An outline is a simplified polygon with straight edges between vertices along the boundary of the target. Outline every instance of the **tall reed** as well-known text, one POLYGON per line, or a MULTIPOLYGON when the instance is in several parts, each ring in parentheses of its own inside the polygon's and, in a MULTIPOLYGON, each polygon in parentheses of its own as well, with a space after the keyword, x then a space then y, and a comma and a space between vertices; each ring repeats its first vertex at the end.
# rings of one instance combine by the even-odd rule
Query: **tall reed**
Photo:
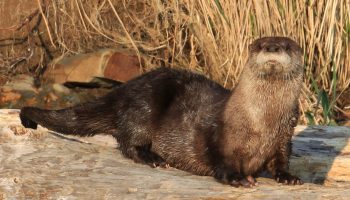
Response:
POLYGON ((48 31, 52 32, 60 54, 74 54, 80 52, 91 51, 97 48, 123 46, 136 53, 145 60, 143 69, 147 70, 161 65, 170 66, 179 66, 200 71, 229 88, 234 86, 247 59, 247 46, 253 40, 262 36, 287 36, 296 40, 304 48, 305 62, 305 83, 301 102, 304 122, 312 122, 318 124, 328 123, 332 113, 336 108, 336 99, 350 84, 350 1, 342 0, 329 1, 325 0, 274 0, 265 1, 261 0, 240 1, 224 0, 151 0, 144 1, 126 0, 105 0, 101 1, 91 0, 80 0, 64 1, 56 0, 49 3, 47 11, 50 27, 48 31))

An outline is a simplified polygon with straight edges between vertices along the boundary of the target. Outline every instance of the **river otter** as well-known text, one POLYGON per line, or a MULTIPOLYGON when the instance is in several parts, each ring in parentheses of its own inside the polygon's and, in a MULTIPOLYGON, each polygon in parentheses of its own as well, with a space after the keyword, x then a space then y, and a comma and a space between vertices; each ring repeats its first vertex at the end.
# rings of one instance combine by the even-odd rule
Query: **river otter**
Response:
POLYGON ((119 143, 122 154, 138 163, 144 163, 154 166, 163 166, 167 165, 199 175, 205 175, 214 176, 218 181, 235 186, 253 186, 256 182, 253 177, 263 170, 268 170, 278 182, 292 185, 303 183, 298 177, 291 175, 287 172, 291 147, 291 139, 294 127, 298 117, 298 99, 303 79, 302 51, 297 43, 287 37, 265 37, 255 40, 249 47, 249 58, 236 87, 231 91, 226 89, 202 75, 184 70, 165 68, 160 68, 144 74, 117 87, 109 94, 93 102, 83 104, 70 108, 59 110, 44 110, 32 107, 23 107, 20 116, 23 126, 31 128, 36 128, 38 124, 57 132, 82 136, 92 136, 96 134, 109 134, 115 137, 119 143))

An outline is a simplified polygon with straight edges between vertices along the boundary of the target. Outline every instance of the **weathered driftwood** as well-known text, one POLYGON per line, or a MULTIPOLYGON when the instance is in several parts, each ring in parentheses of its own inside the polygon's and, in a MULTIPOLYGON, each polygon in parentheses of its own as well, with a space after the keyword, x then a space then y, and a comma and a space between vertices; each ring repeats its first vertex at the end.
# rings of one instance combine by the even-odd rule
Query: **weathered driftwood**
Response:
POLYGON ((117 145, 113 138, 109 137, 78 138, 74 137, 66 137, 49 132, 45 129, 41 128, 35 131, 25 129, 20 126, 17 110, 0 110, 0 199, 76 199, 174 199, 183 198, 192 199, 205 198, 212 199, 233 198, 238 197, 244 199, 252 198, 265 199, 275 199, 279 198, 288 199, 317 199, 322 198, 327 199, 342 198, 347 199, 350 195, 350 127, 298 127, 294 139, 293 155, 291 159, 291 171, 302 178, 306 183, 301 186, 283 186, 267 178, 258 178, 259 186, 250 189, 234 188, 216 182, 213 178, 196 176, 176 169, 153 169, 147 166, 133 163, 130 159, 125 159, 115 147, 117 145))

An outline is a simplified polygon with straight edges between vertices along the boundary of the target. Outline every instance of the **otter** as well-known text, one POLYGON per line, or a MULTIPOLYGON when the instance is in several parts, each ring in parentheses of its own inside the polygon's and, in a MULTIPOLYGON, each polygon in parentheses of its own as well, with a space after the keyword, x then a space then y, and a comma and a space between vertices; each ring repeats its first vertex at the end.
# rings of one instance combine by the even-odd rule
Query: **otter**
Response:
POLYGON ((220 182, 237 187, 241 186, 248 187, 256 185, 255 177, 262 171, 267 170, 277 182, 292 185, 304 183, 297 177, 292 175, 288 172, 289 159, 291 152, 291 138, 298 119, 298 103, 303 77, 302 51, 300 46, 290 38, 284 37, 266 37, 255 40, 249 47, 249 57, 236 86, 231 91, 202 75, 181 69, 159 68, 144 74, 117 87, 107 95, 95 101, 60 110, 45 110, 33 107, 25 107, 21 109, 20 116, 23 125, 28 128, 36 128, 38 124, 60 133, 82 136, 92 136, 96 134, 106 134, 111 135, 118 141, 120 150, 125 157, 133 159, 136 163, 143 163, 154 167, 158 166, 163 167, 167 165, 199 175, 213 176, 220 182))

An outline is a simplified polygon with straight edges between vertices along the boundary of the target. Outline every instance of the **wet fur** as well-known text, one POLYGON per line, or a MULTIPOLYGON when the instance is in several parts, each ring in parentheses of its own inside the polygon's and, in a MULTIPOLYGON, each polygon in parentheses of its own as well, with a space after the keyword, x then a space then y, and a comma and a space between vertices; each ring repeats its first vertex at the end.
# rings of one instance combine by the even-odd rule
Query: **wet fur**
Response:
POLYGON ((269 37, 257 40, 251 45, 249 59, 237 85, 232 92, 199 74, 183 70, 160 68, 145 74, 118 87, 106 96, 93 102, 62 110, 52 111, 29 107, 24 107, 21 111, 20 117, 24 126, 34 128, 39 124, 57 132, 82 136, 91 136, 97 134, 109 134, 115 137, 119 143, 121 152, 127 157, 132 159, 136 162, 144 163, 154 166, 166 164, 199 175, 208 175, 213 176, 221 182, 237 186, 250 186, 255 184, 254 176, 261 171, 267 169, 280 182, 290 184, 301 184, 300 179, 287 173, 291 146, 291 139, 294 127, 298 118, 298 101, 302 79, 302 68, 301 49, 295 42, 287 38, 277 37, 269 37), (268 47, 275 46, 279 47, 278 52, 268 47))

